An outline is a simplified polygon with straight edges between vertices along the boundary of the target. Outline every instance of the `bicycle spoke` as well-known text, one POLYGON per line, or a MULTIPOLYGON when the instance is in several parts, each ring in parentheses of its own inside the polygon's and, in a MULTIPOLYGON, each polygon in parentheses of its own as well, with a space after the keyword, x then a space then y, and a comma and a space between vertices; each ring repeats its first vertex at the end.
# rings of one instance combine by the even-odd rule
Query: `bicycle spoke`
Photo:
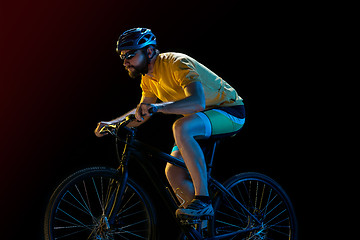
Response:
POLYGON ((113 204, 115 195, 119 186, 114 178, 102 176, 91 176, 87 178, 83 178, 69 186, 59 198, 59 202, 55 206, 54 214, 51 226, 53 237, 48 239, 55 240, 55 239, 66 240, 76 239, 80 240, 105 239, 117 240, 122 239, 150 239, 150 222, 147 208, 137 190, 129 185, 126 186, 123 195, 117 200, 120 205, 113 223, 109 223, 104 213, 109 203, 113 204))
POLYGON ((131 226, 137 225, 141 223, 148 221, 146 219, 141 221, 140 221, 130 224, 126 226, 121 227, 121 230, 124 230, 126 228, 133 227, 131 226))
POLYGON ((277 204, 277 205, 273 207, 270 211, 265 214, 265 216, 270 215, 270 213, 276 209, 276 208, 280 206, 280 204, 284 203, 281 201, 277 204))
POLYGON ((254 206, 256 209, 258 197, 258 187, 259 183, 260 182, 256 181, 256 186, 255 197, 255 201, 254 206))
POLYGON ((82 199, 84 201, 84 205, 69 191, 66 192, 69 193, 76 201, 77 202, 86 210, 86 213, 93 217, 93 216, 89 208, 86 204, 84 199, 83 199, 82 195, 76 185, 75 186, 78 191, 79 195, 82 199))
POLYGON ((87 201, 88 205, 87 205, 89 209, 90 213, 91 211, 91 207, 89 199, 89 197, 86 186, 85 181, 83 181, 83 183, 85 191, 85 196, 87 197, 87 201))
POLYGON ((234 233, 235 235, 228 236, 226 239, 244 239, 248 240, 252 239, 287 240, 292 239, 289 214, 288 209, 282 198, 275 189, 264 181, 260 181, 256 179, 245 178, 240 181, 234 182, 227 188, 229 196, 226 194, 219 200, 220 206, 215 210, 214 233, 217 236, 234 233), (242 203, 243 207, 240 206, 239 202, 242 203))
POLYGON ((68 204, 81 211, 85 213, 85 214, 89 214, 91 217, 91 212, 83 210, 83 209, 75 205, 68 201, 69 200, 64 199, 63 201, 68 204))
MULTIPOLYGON (((57 220, 62 222, 71 224, 71 226, 56 227, 53 229, 59 229, 74 228, 83 228, 84 226, 76 224, 76 223, 66 220, 59 218, 54 218, 57 220)), ((86 226, 91 228, 95 226, 93 225, 88 225, 90 226, 86 226)))
POLYGON ((130 214, 123 216, 121 216, 121 220, 122 219, 132 216, 131 217, 138 214, 143 213, 145 212, 142 210, 141 210, 133 213, 131 213, 130 214))
POLYGON ((218 220, 215 221, 226 225, 240 229, 241 229, 239 226, 226 222, 218 220))
POLYGON ((270 200, 271 195, 272 193, 272 189, 270 189, 270 190, 267 203, 266 204, 264 210, 264 215, 267 215, 267 209, 271 202, 275 199, 276 195, 273 197, 274 198, 270 200))
POLYGON ((143 230, 131 231, 132 232, 121 229, 121 231, 119 232, 114 232, 114 234, 126 239, 128 239, 124 236, 124 232, 125 234, 129 234, 138 238, 142 239, 146 239, 146 238, 138 234, 135 233, 144 232, 147 230, 143 230))
POLYGON ((103 181, 103 177, 99 178, 101 179, 101 202, 103 203, 102 207, 103 205, 103 214, 105 211, 105 207, 104 202, 105 204, 104 199, 104 190, 103 181))
POLYGON ((65 214, 65 215, 69 216, 69 217, 77 222, 82 226, 91 230, 91 228, 90 228, 79 220, 74 217, 68 213, 59 208, 57 209, 65 214))
POLYGON ((92 178, 92 181, 97 195, 99 203, 101 207, 102 211, 102 213, 105 213, 105 209, 103 205, 101 200, 100 199, 99 193, 97 187, 95 183, 94 178, 92 178))
POLYGON ((124 213, 126 211, 130 209, 138 203, 140 202, 138 202, 131 206, 125 209, 123 208, 127 207, 127 205, 131 200, 133 198, 134 194, 132 194, 132 195, 122 207, 119 212, 124 213))
POLYGON ((286 211, 286 209, 285 209, 279 213, 270 220, 268 220, 265 224, 265 225, 269 225, 267 224, 273 220, 286 211))
MULTIPOLYGON (((127 240, 131 240, 130 239, 125 237, 126 236, 121 235, 117 235, 123 239, 127 240)), ((116 234, 116 233, 115 232, 115 234, 116 234)))
POLYGON ((232 215, 224 212, 222 211, 217 211, 217 214, 221 214, 227 217, 232 218, 235 222, 235 220, 239 220, 239 218, 232 215))
MULTIPOLYGON (((273 227, 269 227, 270 230, 271 228, 271 230, 276 232, 280 234, 288 237, 289 236, 291 235, 288 233, 283 232, 275 229, 273 227)), ((286 226, 286 228, 289 228, 289 226, 286 226)))
MULTIPOLYGON (((248 213, 242 208, 237 208, 232 205, 231 202, 227 196, 224 197, 226 198, 228 203, 230 203, 231 207, 231 211, 234 212, 238 213, 242 215, 242 217, 247 217, 248 213), (242 213, 238 212, 238 210, 241 210, 242 213)), ((238 188, 237 189, 239 194, 240 194, 242 201, 240 201, 238 197, 236 197, 237 195, 236 193, 235 195, 231 188, 229 191, 231 194, 232 192, 233 197, 239 201, 239 202, 245 202, 244 201, 244 198, 242 197, 242 193, 240 192, 238 188)))
POLYGON ((87 230, 88 229, 83 229, 81 230, 67 234, 62 236, 59 236, 55 239, 61 239, 74 235, 81 233, 87 230))
POLYGON ((113 233, 124 238, 127 238, 123 236, 124 232, 125 234, 129 234, 138 238, 145 239, 146 239, 146 238, 135 233, 136 232, 144 232, 147 230, 138 230, 132 231, 134 230, 129 231, 131 230, 126 230, 126 228, 129 228, 142 223, 146 222, 148 220, 143 220, 132 224, 130 224, 126 226, 122 227, 118 229, 120 231, 116 232, 113 233))
POLYGON ((244 223, 243 219, 247 220, 247 215, 243 209, 241 208, 234 207, 230 200, 226 197, 224 197, 228 200, 227 201, 225 206, 230 209, 228 210, 231 211, 231 214, 236 214, 237 217, 232 217, 235 218, 243 223, 244 223), (242 213, 238 211, 239 210, 243 211, 242 212, 242 213))
POLYGON ((289 225, 278 225, 278 223, 288 220, 289 220, 288 218, 283 220, 282 220, 275 224, 269 226, 267 227, 273 231, 276 231, 277 232, 288 236, 289 234, 290 233, 285 233, 279 230, 275 229, 276 228, 283 229, 288 231, 289 227, 289 225))

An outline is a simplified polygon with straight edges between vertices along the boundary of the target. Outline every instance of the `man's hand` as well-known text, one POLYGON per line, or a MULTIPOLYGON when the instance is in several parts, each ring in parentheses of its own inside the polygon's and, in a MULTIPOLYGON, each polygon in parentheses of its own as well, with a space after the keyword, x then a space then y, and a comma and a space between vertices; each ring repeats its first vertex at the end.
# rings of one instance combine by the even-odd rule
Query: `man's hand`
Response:
POLYGON ((144 121, 144 117, 149 117, 152 115, 149 113, 149 109, 153 107, 153 105, 152 104, 144 103, 140 103, 137 107, 135 114, 136 119, 140 122, 144 121))
POLYGON ((108 134, 109 133, 100 133, 100 130, 105 126, 111 124, 110 122, 99 122, 97 126, 97 127, 94 132, 97 137, 102 137, 108 134))

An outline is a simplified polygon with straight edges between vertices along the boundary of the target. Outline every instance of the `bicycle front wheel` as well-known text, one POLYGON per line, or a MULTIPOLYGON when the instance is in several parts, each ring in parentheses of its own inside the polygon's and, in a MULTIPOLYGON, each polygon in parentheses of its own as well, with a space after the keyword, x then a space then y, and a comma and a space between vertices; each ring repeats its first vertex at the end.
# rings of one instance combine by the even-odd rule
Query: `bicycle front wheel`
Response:
POLYGON ((115 222, 110 224, 105 213, 109 200, 116 193, 118 184, 117 170, 113 169, 101 167, 95 167, 82 170, 75 173, 62 182, 52 195, 45 214, 44 231, 46 240, 53 240, 57 239, 66 240, 74 239, 81 240, 95 239, 99 240, 138 239, 155 239, 155 218, 151 203, 143 190, 132 180, 128 179, 123 196, 116 196, 121 202, 120 206, 116 213, 115 222))
POLYGON ((297 222, 294 210, 289 198, 281 186, 272 179, 265 175, 258 173, 250 172, 240 174, 233 177, 224 183, 224 187, 228 190, 230 194, 221 193, 214 203, 215 216, 209 227, 210 233, 214 236, 224 235, 224 239, 253 240, 297 240, 297 222), (239 203, 243 204, 242 208, 239 203))

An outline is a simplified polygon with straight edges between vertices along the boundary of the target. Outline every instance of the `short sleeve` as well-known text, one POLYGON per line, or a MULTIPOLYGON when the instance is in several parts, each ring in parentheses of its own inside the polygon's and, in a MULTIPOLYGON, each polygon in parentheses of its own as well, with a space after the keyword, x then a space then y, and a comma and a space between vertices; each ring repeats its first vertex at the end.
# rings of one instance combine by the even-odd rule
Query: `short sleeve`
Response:
POLYGON ((195 82, 199 82, 200 80, 199 74, 196 71, 194 64, 189 60, 185 58, 182 58, 174 62, 173 69, 175 78, 179 83, 179 85, 183 88, 184 88, 191 83, 195 82))
POLYGON ((156 95, 151 91, 147 82, 147 79, 143 78, 142 78, 140 86, 142 90, 142 96, 147 97, 156 97, 156 95))

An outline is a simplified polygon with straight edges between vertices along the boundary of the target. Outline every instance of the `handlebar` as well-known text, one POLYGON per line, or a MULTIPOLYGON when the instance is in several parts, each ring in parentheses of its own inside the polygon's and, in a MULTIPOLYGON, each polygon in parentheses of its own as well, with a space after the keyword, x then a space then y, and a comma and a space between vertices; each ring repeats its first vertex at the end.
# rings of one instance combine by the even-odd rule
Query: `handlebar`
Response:
POLYGON ((102 129, 101 127, 100 133, 108 133, 114 136, 118 135, 117 134, 117 130, 123 126, 125 126, 132 121, 135 120, 135 116, 134 114, 130 114, 123 120, 115 124, 113 124, 105 125, 102 129))
POLYGON ((154 107, 149 108, 149 113, 152 114, 157 112, 158 111, 158 107, 156 106, 152 106, 154 107))
MULTIPOLYGON (((125 126, 132 121, 136 120, 135 116, 134 114, 130 114, 123 120, 115 124, 113 124, 105 125, 100 131, 100 133, 108 133, 114 136, 118 135, 117 134, 117 130, 122 127, 125 126)), ((156 113, 158 110, 159 109, 155 106, 154 106, 150 108, 149 111, 150 114, 156 113)))

